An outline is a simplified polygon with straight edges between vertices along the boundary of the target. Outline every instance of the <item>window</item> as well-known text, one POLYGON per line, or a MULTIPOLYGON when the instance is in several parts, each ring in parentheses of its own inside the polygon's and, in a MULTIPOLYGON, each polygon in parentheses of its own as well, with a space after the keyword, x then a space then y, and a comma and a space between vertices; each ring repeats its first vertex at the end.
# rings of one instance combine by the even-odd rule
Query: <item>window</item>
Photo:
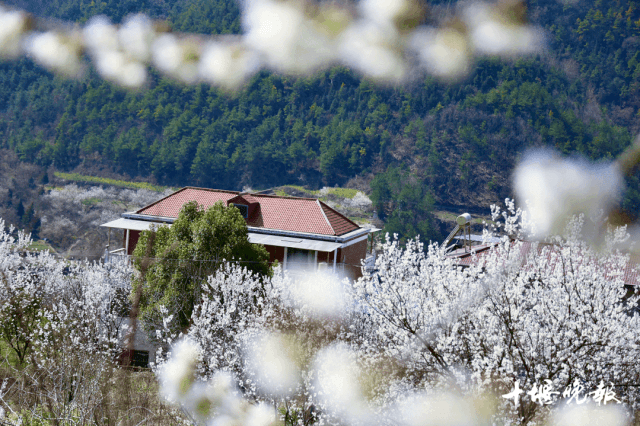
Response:
POLYGON ((303 267, 313 262, 314 256, 314 252, 310 250, 293 248, 289 247, 287 250, 287 260, 289 268, 303 267))
POLYGON ((241 214, 242 214, 243 218, 247 219, 248 217, 248 207, 247 205, 237 204, 231 204, 233 205, 240 210, 241 214))
POLYGON ((135 367, 148 368, 149 368, 149 352, 147 351, 138 350, 134 350, 131 362, 131 366, 135 367))
POLYGON ((126 349, 119 355, 119 361, 120 365, 134 367, 145 368, 149 368, 149 351, 137 350, 130 350, 126 349))

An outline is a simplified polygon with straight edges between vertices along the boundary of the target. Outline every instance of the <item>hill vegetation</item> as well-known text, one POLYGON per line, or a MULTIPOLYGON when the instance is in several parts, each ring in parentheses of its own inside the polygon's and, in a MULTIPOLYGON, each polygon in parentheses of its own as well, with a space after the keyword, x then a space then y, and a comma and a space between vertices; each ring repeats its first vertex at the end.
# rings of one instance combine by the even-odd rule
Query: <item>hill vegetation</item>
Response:
MULTIPOLYGON (((293 79, 262 71, 240 92, 231 95, 205 85, 185 86, 155 74, 146 90, 128 92, 94 76, 76 81, 57 78, 26 59, 0 63, 0 147, 14 151, 23 162, 86 175, 144 179, 158 185, 177 186, 192 185, 230 189, 248 186, 259 189, 281 185, 300 185, 312 190, 335 185, 360 188, 353 182, 375 182, 372 200, 381 217, 398 224, 389 227, 407 236, 437 237, 430 212, 435 203, 484 207, 511 194, 508 180, 515 161, 528 146, 548 146, 567 154, 580 154, 593 159, 610 159, 627 147, 636 131, 640 102, 640 2, 589 0, 567 3, 556 0, 529 0, 528 18, 546 29, 550 48, 545 55, 510 61, 485 59, 466 81, 449 86, 430 78, 417 79, 407 87, 379 87, 341 66, 310 77, 293 79)), ((157 19, 165 19, 175 30, 210 34, 237 33, 241 30, 238 4, 233 0, 131 1, 84 2, 79 0, 24 0, 11 3, 39 15, 80 22, 101 13, 118 22, 129 13, 144 12, 157 19)), ((623 206, 635 213, 640 206, 639 178, 631 177, 623 206)), ((432 1, 432 15, 447 15, 454 1, 432 1)))

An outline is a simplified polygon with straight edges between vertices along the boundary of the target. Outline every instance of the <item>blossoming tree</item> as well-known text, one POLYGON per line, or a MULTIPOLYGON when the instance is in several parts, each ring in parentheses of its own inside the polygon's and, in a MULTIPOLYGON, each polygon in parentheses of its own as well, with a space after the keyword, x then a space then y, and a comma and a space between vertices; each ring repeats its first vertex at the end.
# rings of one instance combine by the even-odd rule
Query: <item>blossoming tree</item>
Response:
POLYGON ((86 424, 104 414, 104 384, 113 373, 114 359, 122 349, 124 326, 123 312, 127 310, 127 295, 130 290, 132 270, 125 262, 104 264, 60 261, 47 252, 29 251, 30 237, 20 232, 14 238, 12 229, 7 230, 0 219, 0 337, 11 349, 10 353, 3 349, 0 364, 3 374, 0 390, 0 407, 3 413, 10 413, 14 422, 38 422, 53 418, 60 424, 86 424))
MULTIPOLYGON (((420 386, 454 385, 463 391, 484 390, 506 395, 516 380, 527 391, 545 385, 557 392, 546 395, 541 406, 541 393, 521 397, 519 403, 502 401, 506 408, 517 408, 515 414, 524 425, 534 419, 543 405, 560 399, 578 385, 586 390, 595 388, 602 382, 613 385, 632 406, 638 403, 635 388, 627 386, 636 382, 639 371, 633 360, 638 358, 637 335, 638 317, 635 311, 639 295, 625 291, 624 275, 629 259, 615 250, 628 238, 624 228, 609 232, 605 245, 598 252, 581 238, 584 219, 578 216, 570 221, 561 237, 554 237, 541 244, 503 237, 500 243, 478 256, 474 265, 464 270, 457 267, 434 246, 425 253, 416 241, 402 250, 395 241, 389 241, 377 261, 378 272, 364 276, 356 285, 356 291, 367 308, 369 325, 365 348, 379 348, 381 353, 403 360, 408 373, 404 379, 420 386)), ((523 212, 513 209, 503 225, 509 234, 523 236, 523 212)), ((498 219, 500 211, 494 210, 494 220, 498 219)))
MULTIPOLYGON (((639 296, 625 293, 623 274, 629 259, 615 249, 628 238, 623 228, 608 233, 605 245, 597 251, 579 237, 584 220, 578 216, 569 223, 563 236, 540 244, 506 236, 465 270, 457 266, 435 245, 425 249, 415 240, 402 247, 394 240, 388 240, 376 262, 376 272, 364 276, 353 285, 341 286, 343 313, 310 309, 311 301, 301 302, 298 284, 275 274, 266 293, 245 270, 232 266, 208 281, 226 296, 207 300, 195 310, 194 327, 187 336, 199 357, 193 358, 193 369, 203 361, 213 383, 240 383, 246 397, 260 401, 263 425, 277 420, 273 411, 265 410, 265 403, 280 408, 293 401, 305 401, 297 419, 303 422, 311 406, 316 410, 313 419, 348 424, 424 424, 415 419, 414 410, 440 410, 448 404, 469 424, 482 424, 492 416, 508 423, 529 424, 548 417, 553 406, 587 399, 599 391, 608 392, 611 402, 623 401, 634 409, 638 399, 633 387, 639 372, 633 361, 639 356, 636 333, 639 320, 634 309, 639 296), (487 409, 477 395, 493 395, 494 405, 487 409), (248 295, 259 302, 254 305, 245 303, 248 295), (233 326, 235 316, 243 319, 233 326), (308 337, 325 335, 321 340, 308 337)), ((206 393, 191 394, 177 387, 182 379, 163 367, 162 382, 174 401, 193 407, 195 398, 208 398, 206 393)), ((525 229, 523 213, 510 204, 501 227, 504 234, 523 237, 525 229)), ((204 418, 230 415, 218 395, 204 418)), ((496 209, 493 216, 497 224, 501 212, 496 209)), ((303 287, 306 294, 313 294, 313 287, 303 287)), ((168 365, 182 362, 173 356, 168 365)))

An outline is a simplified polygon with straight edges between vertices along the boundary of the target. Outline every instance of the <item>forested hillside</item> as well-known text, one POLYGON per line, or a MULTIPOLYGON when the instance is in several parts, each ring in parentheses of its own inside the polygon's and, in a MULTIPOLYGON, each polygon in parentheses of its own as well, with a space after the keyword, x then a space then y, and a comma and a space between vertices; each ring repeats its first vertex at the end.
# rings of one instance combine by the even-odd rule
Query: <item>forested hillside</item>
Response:
MULTIPOLYGON (((292 78, 261 72, 240 92, 231 95, 206 85, 186 86, 156 75, 146 90, 126 91, 93 75, 81 81, 58 78, 26 59, 0 63, 0 147, 15 151, 23 161, 59 170, 127 176, 174 186, 194 185, 227 189, 262 188, 285 184, 307 185, 311 188, 347 184, 354 179, 372 183, 372 198, 381 218, 397 224, 400 233, 428 235, 434 231, 428 215, 401 215, 403 211, 426 212, 436 203, 486 207, 510 194, 509 175, 520 154, 529 146, 551 146, 565 153, 579 153, 594 159, 612 158, 627 146, 638 129, 637 116, 640 111, 640 1, 589 0, 567 3, 557 0, 529 0, 527 16, 547 30, 549 49, 544 55, 511 61, 485 59, 462 83, 446 84, 424 77, 405 87, 383 87, 362 79, 350 70, 340 66, 308 78, 292 78)), ((152 1, 24 0, 10 3, 39 15, 80 22, 101 13, 118 22, 129 13, 144 12, 157 19, 165 19, 175 30, 211 34, 240 32, 239 5, 233 0, 152 1)), ((628 211, 637 211, 640 206, 639 180, 632 177, 625 200, 628 211)), ((432 14, 445 15, 456 2, 432 1, 432 14)))

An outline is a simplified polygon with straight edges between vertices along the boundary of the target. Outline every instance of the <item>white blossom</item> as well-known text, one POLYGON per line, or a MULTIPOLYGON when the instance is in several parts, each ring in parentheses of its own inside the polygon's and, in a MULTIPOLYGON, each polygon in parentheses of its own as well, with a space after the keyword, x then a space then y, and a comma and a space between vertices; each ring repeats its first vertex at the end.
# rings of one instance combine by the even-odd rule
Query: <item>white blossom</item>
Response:
POLYGON ((78 38, 76 34, 63 35, 50 31, 41 33, 33 32, 25 39, 25 50, 38 62, 44 66, 71 76, 76 76, 81 72, 82 68, 79 56, 80 46, 78 38))
POLYGON ((514 187, 518 201, 526 208, 540 237, 560 232, 569 218, 573 215, 582 213, 591 218, 609 210, 619 198, 624 182, 616 163, 590 163, 582 159, 567 159, 549 151, 530 151, 514 171, 514 187))
POLYGON ((210 41, 203 49, 201 60, 198 66, 198 72, 202 80, 231 89, 236 89, 241 86, 244 82, 260 68, 260 61, 256 52, 247 48, 244 44, 236 41, 210 41))
POLYGON ((155 36, 155 32, 152 21, 147 16, 140 14, 136 14, 128 17, 118 31, 118 37, 120 44, 127 53, 129 55, 139 61, 145 61, 149 60, 151 54, 150 49, 151 44, 155 36))
POLYGON ((199 41, 195 39, 182 38, 170 33, 165 33, 157 36, 154 40, 151 47, 153 62, 160 70, 186 83, 195 83, 198 79, 198 60, 201 54, 201 46, 199 41))
POLYGON ((301 380, 296 351, 296 342, 291 340, 288 336, 274 333, 266 333, 250 340, 247 345, 246 369, 255 379, 258 386, 270 395, 290 395, 296 390, 301 380))
POLYGON ((320 319, 329 319, 341 317, 345 312, 347 308, 348 298, 344 288, 349 285, 348 280, 339 281, 335 275, 329 272, 317 271, 308 271, 302 269, 291 284, 290 291, 291 296, 294 303, 300 310, 320 319))
POLYGON ((397 410, 394 414, 398 416, 398 423, 408 426, 473 426, 481 423, 481 419, 472 399, 468 398, 463 398, 458 395, 445 392, 435 392, 431 394, 424 393, 410 394, 402 398, 397 405, 397 410))
POLYGON ((188 84, 204 81, 229 89, 236 89, 262 67, 290 75, 306 75, 339 63, 352 67, 362 74, 383 83, 402 84, 426 72, 444 80, 455 80, 467 75, 477 56, 508 56, 538 53, 546 46, 540 29, 524 23, 520 16, 513 16, 509 3, 472 2, 456 11, 455 17, 432 28, 422 24, 424 8, 417 0, 362 0, 354 7, 333 2, 290 0, 248 0, 243 2, 242 19, 244 33, 236 37, 169 33, 163 24, 154 22, 142 14, 135 14, 125 18, 121 25, 114 25, 104 16, 93 17, 80 32, 75 25, 47 25, 21 11, 0 9, 0 55, 14 57, 24 51, 44 66, 70 76, 79 76, 83 70, 85 57, 91 60, 102 77, 128 88, 139 88, 145 83, 149 64, 157 67, 160 72, 188 84))
POLYGON ((611 426, 626 426, 630 424, 629 416, 622 407, 614 405, 610 405, 603 407, 597 407, 593 404, 585 405, 568 405, 556 411, 553 416, 550 422, 551 426, 586 426, 595 424, 611 426))
POLYGON ((523 24, 503 13, 494 5, 483 2, 474 2, 463 8, 462 16, 465 22, 470 29, 470 37, 473 47, 479 54, 488 55, 511 56, 540 53, 543 49, 545 44, 542 28, 523 24))
POLYGON ((97 16, 90 19, 83 29, 83 39, 86 46, 93 51, 113 51, 119 49, 118 33, 117 28, 104 16, 97 16))
POLYGON ((424 28, 415 31, 410 38, 409 44, 413 50, 417 53, 422 65, 431 74, 446 80, 457 80, 466 75, 469 71, 471 64, 469 41, 463 33, 454 28, 444 28, 440 29, 428 28, 424 28))
POLYGON ((20 52, 20 38, 26 30, 27 22, 27 18, 24 12, 16 10, 7 10, 3 7, 0 6, 0 54, 4 56, 13 57, 17 56, 20 52))
MULTIPOLYGON (((192 388, 184 394, 182 406, 200 419, 203 398, 211 402, 208 420, 213 424, 248 421, 251 412, 264 410, 266 424, 276 408, 319 422, 355 425, 490 424, 490 418, 510 425, 517 421, 526 424, 538 416, 551 416, 558 425, 561 417, 530 400, 521 400, 517 413, 512 401, 494 396, 508 393, 515 379, 527 392, 540 382, 560 392, 578 379, 588 388, 602 381, 619 384, 634 383, 638 370, 631 367, 639 355, 635 332, 639 324, 634 309, 639 295, 625 296, 623 276, 629 258, 615 250, 628 238, 624 229, 610 230, 598 252, 581 238, 584 217, 571 219, 562 236, 548 239, 543 245, 526 239, 528 223, 509 199, 506 212, 493 208, 493 225, 486 232, 507 234, 496 244, 478 253, 471 266, 462 270, 435 245, 425 248, 417 241, 409 241, 405 248, 389 238, 376 258, 376 273, 362 276, 353 286, 342 314, 331 318, 311 316, 305 303, 293 303, 297 280, 278 271, 261 281, 237 265, 227 265, 209 279, 202 304, 194 309, 193 324, 187 335, 202 348, 192 388), (240 396, 234 384, 239 384, 245 397, 240 396), (212 386, 222 389, 213 397, 212 386)), ((622 387, 616 397, 635 407, 634 390, 622 387)), ((617 412, 598 412, 605 423, 620 424, 617 412)), ((319 297, 312 288, 309 297, 319 297)))
POLYGON ((373 413, 366 401, 359 383, 359 369, 354 355, 345 345, 337 345, 322 349, 317 355, 315 360, 316 380, 316 385, 319 395, 319 401, 328 409, 351 424, 371 424, 374 420, 373 413))
POLYGON ((159 372, 160 381, 162 385, 161 389, 164 395, 168 400, 178 402, 186 396, 195 380, 195 370, 199 355, 199 348, 192 342, 186 339, 177 343, 172 349, 170 360, 165 363, 160 367, 159 372))
POLYGON ((357 21, 345 29, 341 35, 338 48, 341 59, 344 63, 373 78, 385 82, 397 83, 405 80, 408 69, 400 49, 398 49, 399 35, 394 27, 386 26, 380 26, 368 21, 357 21))
POLYGON ((291 73, 309 73, 314 71, 321 65, 325 66, 333 61, 333 55, 332 40, 324 33, 317 28, 315 23, 305 16, 302 3, 267 0, 250 0, 244 3, 243 24, 246 31, 244 41, 248 47, 255 50, 263 55, 267 64, 274 69, 291 73))
MULTIPOLYGON (((10 335, 3 333, 3 338, 12 342, 14 355, 28 363, 28 368, 23 369, 14 384, 24 404, 19 411, 11 412, 17 422, 54 416, 64 423, 92 417, 100 409, 101 387, 108 380, 114 366, 114 359, 122 352, 123 344, 120 337, 124 323, 121 314, 123 299, 129 293, 132 271, 127 263, 100 264, 96 263, 61 261, 48 252, 30 252, 28 249, 32 242, 29 236, 19 231, 15 238, 4 227, 4 222, 0 219, 0 316, 4 324, 11 323, 16 325, 10 335), (75 396, 69 402, 69 395, 75 396), (46 406, 46 412, 41 411, 46 406)), ((12 364, 4 357, 2 367, 11 370, 12 364)), ((0 402, 9 407, 4 399, 0 391, 0 402)))
POLYGON ((392 24, 395 19, 403 14, 410 6, 410 0, 363 0, 358 3, 358 6, 364 17, 379 24, 384 25, 392 24))

